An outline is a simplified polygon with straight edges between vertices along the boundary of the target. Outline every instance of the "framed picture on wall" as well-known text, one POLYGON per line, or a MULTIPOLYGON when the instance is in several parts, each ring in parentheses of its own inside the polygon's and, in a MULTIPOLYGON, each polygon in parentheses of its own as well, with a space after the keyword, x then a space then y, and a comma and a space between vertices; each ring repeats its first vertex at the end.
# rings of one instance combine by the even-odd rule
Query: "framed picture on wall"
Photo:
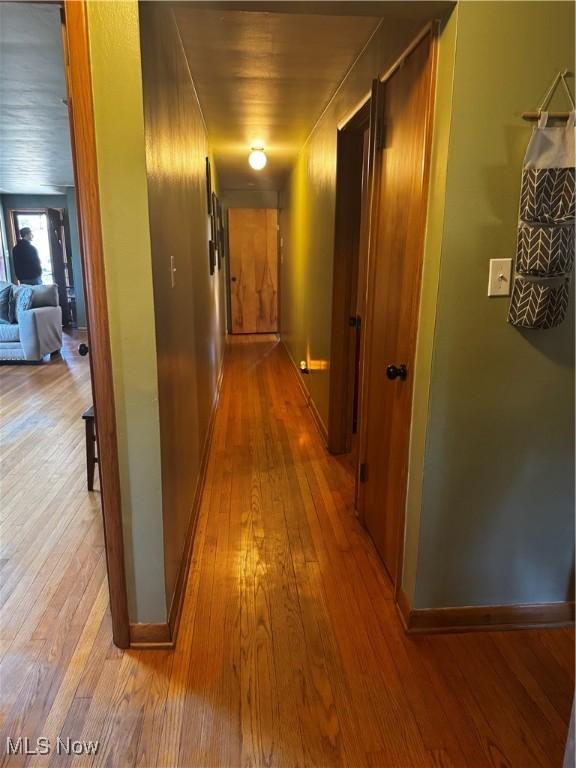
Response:
POLYGON ((205 158, 206 174, 206 182, 207 198, 208 214, 211 215, 212 211, 212 193, 211 174, 211 170, 210 161, 208 157, 205 158))
POLYGON ((210 217, 211 223, 211 238, 214 244, 217 251, 219 246, 218 239, 217 220, 217 216, 218 200, 216 194, 212 191, 211 209, 211 213, 210 217))
POLYGON ((225 257, 225 240, 224 217, 222 207, 219 201, 218 204, 218 216, 219 236, 220 250, 219 252, 222 259, 225 257))
POLYGON ((221 267, 221 261, 224 255, 224 244, 222 236, 222 211, 220 202, 217 198, 216 203, 217 203, 216 218, 217 239, 218 245, 218 264, 219 270, 221 267))
POLYGON ((212 191, 210 159, 207 156, 205 159, 206 179, 207 209, 210 222, 209 249, 209 269, 210 275, 213 275, 215 270, 215 259, 216 261, 215 250, 214 221, 213 208, 213 200, 214 194, 212 191))
POLYGON ((214 275, 216 263, 216 253, 214 241, 210 240, 209 243, 209 255, 210 275, 214 275))

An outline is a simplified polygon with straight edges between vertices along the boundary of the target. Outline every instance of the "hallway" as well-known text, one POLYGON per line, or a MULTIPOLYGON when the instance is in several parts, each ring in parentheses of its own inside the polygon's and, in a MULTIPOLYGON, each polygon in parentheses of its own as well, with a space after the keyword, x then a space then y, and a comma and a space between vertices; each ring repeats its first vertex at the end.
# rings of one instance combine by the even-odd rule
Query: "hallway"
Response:
POLYGON ((352 512, 353 481, 346 466, 325 452, 283 348, 273 339, 229 338, 223 384, 179 637, 175 651, 120 651, 111 646, 105 595, 93 578, 71 593, 64 611, 40 593, 28 607, 37 620, 24 623, 2 665, 2 739, 18 736, 99 740, 95 758, 4 756, 1 765, 190 766, 326 766, 392 768, 415 766, 561 766, 573 685, 573 631, 563 630, 405 637, 396 614, 389 585, 370 542, 352 512))

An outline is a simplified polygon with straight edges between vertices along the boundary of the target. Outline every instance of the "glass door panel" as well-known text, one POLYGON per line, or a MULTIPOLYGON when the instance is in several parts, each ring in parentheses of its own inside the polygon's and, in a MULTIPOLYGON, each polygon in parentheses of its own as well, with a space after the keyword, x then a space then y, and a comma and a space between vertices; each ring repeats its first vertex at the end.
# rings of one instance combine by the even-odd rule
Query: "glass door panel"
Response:
POLYGON ((50 247, 48 228, 48 218, 46 213, 25 213, 15 212, 14 217, 15 221, 16 237, 19 238, 19 230, 25 227, 29 227, 33 234, 33 238, 32 245, 37 249, 42 268, 42 282, 46 284, 55 283, 54 278, 50 247))

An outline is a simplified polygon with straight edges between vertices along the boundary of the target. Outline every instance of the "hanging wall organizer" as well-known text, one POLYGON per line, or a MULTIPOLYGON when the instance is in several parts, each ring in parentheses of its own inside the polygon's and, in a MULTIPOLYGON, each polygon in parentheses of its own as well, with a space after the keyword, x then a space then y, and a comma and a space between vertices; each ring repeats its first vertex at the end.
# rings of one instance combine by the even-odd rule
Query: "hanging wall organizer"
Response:
POLYGON ((565 318, 568 305, 570 278, 574 263, 575 241, 575 145, 576 139, 574 101, 566 81, 567 70, 558 73, 536 113, 524 113, 524 119, 538 120, 527 149, 523 166, 514 283, 509 311, 508 320, 513 326, 534 329, 547 329, 559 325, 565 318), (548 113, 546 109, 560 81, 564 86, 572 108, 569 113, 548 113), (563 126, 548 126, 550 118, 567 120, 563 126))

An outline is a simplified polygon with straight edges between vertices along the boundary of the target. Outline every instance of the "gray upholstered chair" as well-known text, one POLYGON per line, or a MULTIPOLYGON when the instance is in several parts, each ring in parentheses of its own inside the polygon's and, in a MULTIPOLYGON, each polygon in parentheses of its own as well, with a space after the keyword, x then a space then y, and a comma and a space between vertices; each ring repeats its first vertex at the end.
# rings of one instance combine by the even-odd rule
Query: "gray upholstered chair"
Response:
MULTIPOLYGON (((33 296, 31 308, 19 313, 19 319, 17 323, 0 323, 0 361, 8 362, 31 361, 39 361, 46 355, 59 351, 62 346, 62 315, 58 299, 58 289, 56 285, 33 286, 33 296)), ((8 284, 0 281, 0 291, 8 284)))

